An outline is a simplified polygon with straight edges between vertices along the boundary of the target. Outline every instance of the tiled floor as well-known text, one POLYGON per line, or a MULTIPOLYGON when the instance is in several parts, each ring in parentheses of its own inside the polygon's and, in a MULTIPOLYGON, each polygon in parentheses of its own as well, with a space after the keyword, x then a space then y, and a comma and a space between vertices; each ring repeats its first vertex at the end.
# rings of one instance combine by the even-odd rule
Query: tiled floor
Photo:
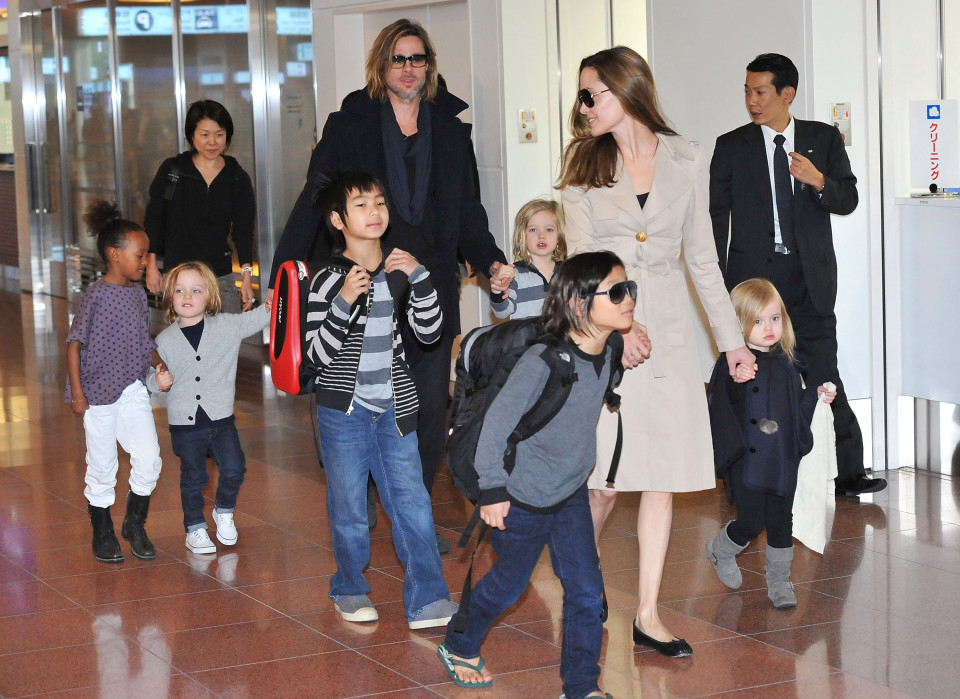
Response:
MULTIPOLYGON (((382 620, 369 626, 342 622, 325 593, 335 567, 325 514, 323 477, 316 467, 306 399, 277 396, 263 367, 264 350, 245 346, 239 367, 237 417, 250 468, 237 511, 240 543, 213 556, 192 556, 184 550, 176 461, 171 452, 163 408, 155 411, 166 465, 152 500, 148 529, 159 551, 153 562, 128 557, 122 565, 104 565, 93 560, 83 494, 84 451, 82 427, 62 402, 67 311, 63 301, 0 291, 0 322, 9 334, 0 357, 0 696, 9 697, 48 693, 60 696, 322 697, 379 695, 394 697, 557 697, 561 591, 547 564, 541 563, 529 590, 492 631, 483 651, 496 679, 491 691, 457 689, 434 656, 440 634, 408 631, 402 616, 400 570, 383 516, 376 532, 369 578, 382 620)), ((833 516, 832 537, 822 557, 798 546, 794 574, 800 606, 790 611, 775 611, 765 597, 761 548, 754 544, 740 557, 745 586, 737 594, 724 591, 703 555, 703 544, 730 515, 720 492, 706 492, 677 498, 673 532, 661 596, 663 620, 693 644, 693 658, 672 660, 633 647, 630 630, 636 599, 635 499, 622 496, 605 532, 601 553, 612 611, 604 635, 602 686, 617 697, 730 695, 747 696, 958 696, 960 650, 960 483, 947 477, 904 470, 887 473, 890 489, 861 503, 838 500, 833 516)), ((464 523, 468 507, 443 477, 434 494, 436 522, 451 533, 464 523)), ((459 591, 468 565, 463 554, 445 555, 444 567, 451 590, 459 591)), ((489 565, 489 548, 479 564, 482 573, 489 565)))

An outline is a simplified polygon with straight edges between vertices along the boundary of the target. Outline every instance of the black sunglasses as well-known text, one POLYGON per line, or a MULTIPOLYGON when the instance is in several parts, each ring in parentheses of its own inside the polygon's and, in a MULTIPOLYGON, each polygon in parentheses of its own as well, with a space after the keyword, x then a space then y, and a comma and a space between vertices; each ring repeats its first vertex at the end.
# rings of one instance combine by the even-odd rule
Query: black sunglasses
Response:
POLYGON ((413 68, 417 68, 425 66, 427 62, 427 54, 414 54, 409 56, 397 55, 393 55, 391 58, 392 66, 398 68, 402 68, 408 60, 413 68))
POLYGON ((623 302, 628 294, 635 302, 637 297, 637 283, 631 280, 615 283, 608 290, 581 294, 584 296, 590 296, 607 295, 612 304, 618 305, 623 302))
POLYGON ((580 102, 588 108, 593 108, 595 104, 594 97, 597 95, 610 91, 609 88, 591 93, 587 88, 580 90, 577 94, 580 102))

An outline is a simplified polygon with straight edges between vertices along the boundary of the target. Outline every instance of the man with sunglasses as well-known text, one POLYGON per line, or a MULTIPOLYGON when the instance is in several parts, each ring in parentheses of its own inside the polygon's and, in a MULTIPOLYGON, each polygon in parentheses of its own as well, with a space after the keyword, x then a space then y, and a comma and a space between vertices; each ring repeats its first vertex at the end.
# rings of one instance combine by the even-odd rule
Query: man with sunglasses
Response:
POLYGON ((838 371, 835 304, 837 288, 837 265, 832 239, 831 214, 846 215, 854 211, 859 201, 855 181, 839 130, 824 123, 792 119, 790 109, 799 81, 798 70, 789 58, 778 54, 761 54, 748 64, 743 94, 751 123, 718 137, 710 169, 710 207, 718 256, 728 290, 750 277, 768 278, 781 294, 796 331, 796 348, 807 384, 816 386, 831 380, 838 388, 832 406, 835 424, 838 473, 835 484, 838 496, 853 497, 885 489, 886 480, 865 476, 862 432, 849 404, 838 371))
MULTIPOLYGON (((359 170, 370 172, 385 184, 392 219, 384 240, 390 245, 407 251, 428 268, 440 301, 445 323, 441 340, 428 347, 421 346, 405 326, 402 331, 405 351, 413 372, 420 403, 418 435, 424 482, 430 492, 443 455, 452 345, 460 331, 459 316, 458 249, 472 266, 489 276, 494 292, 506 292, 514 273, 489 230, 487 217, 478 195, 469 125, 456 118, 468 105, 439 86, 435 50, 425 30, 417 23, 403 18, 382 29, 366 57, 366 88, 350 95, 338 111, 329 116, 310 161, 306 184, 288 219, 274 257, 269 286, 272 290, 280 266, 285 260, 310 258, 316 267, 329 258, 331 244, 314 203, 316 190, 336 171, 359 170)), ((438 535, 438 546, 443 554, 450 551, 450 543, 438 535)))

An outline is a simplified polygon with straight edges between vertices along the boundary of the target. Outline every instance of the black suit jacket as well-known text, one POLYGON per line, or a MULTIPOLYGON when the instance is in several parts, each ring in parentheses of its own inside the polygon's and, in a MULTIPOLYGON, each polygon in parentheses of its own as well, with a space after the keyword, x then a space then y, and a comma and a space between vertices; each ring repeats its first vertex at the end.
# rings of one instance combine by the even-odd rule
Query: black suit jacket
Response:
MULTIPOLYGON (((720 136, 717 141, 710 169, 710 209, 720 266, 729 290, 743 280, 763 275, 774 244, 773 198, 761 126, 752 123, 720 136)), ((817 311, 825 316, 833 314, 837 289, 837 264, 832 238, 830 214, 847 215, 856 208, 858 201, 856 182, 839 131, 825 123, 795 119, 794 151, 809 159, 825 177, 825 187, 820 195, 809 185, 795 181, 793 214, 797 248, 810 298, 817 311)))
MULTIPOLYGON (((434 101, 420 103, 422 108, 431 109, 431 169, 429 194, 435 223, 432 237, 426 238, 426 227, 413 228, 401 221, 395 211, 391 211, 391 222, 384 237, 387 244, 410 253, 431 272, 433 284, 439 295, 446 328, 459 334, 458 250, 479 271, 486 273, 495 261, 506 263, 506 259, 489 230, 487 217, 478 195, 469 125, 463 123, 455 116, 467 107, 466 103, 444 90, 439 90, 434 101)), ((384 187, 389 188, 381 125, 381 102, 372 100, 366 90, 353 93, 344 101, 341 110, 330 114, 310 161, 306 183, 289 217, 274 255, 270 284, 272 289, 281 263, 293 259, 329 259, 330 240, 314 202, 316 192, 328 176, 339 170, 364 170, 378 177, 384 187)))

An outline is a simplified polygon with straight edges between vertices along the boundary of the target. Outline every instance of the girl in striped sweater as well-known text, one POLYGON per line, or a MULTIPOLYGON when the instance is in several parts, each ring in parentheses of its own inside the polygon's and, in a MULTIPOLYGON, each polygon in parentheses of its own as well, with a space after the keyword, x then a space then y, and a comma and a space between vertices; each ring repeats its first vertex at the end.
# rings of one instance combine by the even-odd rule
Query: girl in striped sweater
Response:
POLYGON ((338 570, 330 580, 330 596, 340 616, 351 622, 377 621, 378 613, 367 595, 371 590, 362 573, 371 558, 366 503, 367 479, 371 474, 393 528, 394 547, 405 571, 403 602, 410 629, 444 627, 458 608, 449 598, 437 548, 430 499, 423 482, 416 432, 418 404, 416 390, 401 341, 400 324, 408 324, 422 344, 430 344, 441 338, 442 312, 427 270, 407 252, 383 247, 380 240, 390 221, 382 185, 369 173, 347 172, 337 174, 319 194, 326 224, 333 239, 334 258, 312 280, 307 312, 306 334, 309 360, 320 369, 316 379, 317 415, 322 457, 326 475, 328 516, 338 570))
POLYGON ((513 245, 515 264, 515 275, 506 294, 491 292, 491 305, 496 317, 519 319, 539 316, 549 284, 566 256, 566 245, 563 229, 563 216, 558 202, 547 199, 534 199, 523 206, 516 215, 513 245))

